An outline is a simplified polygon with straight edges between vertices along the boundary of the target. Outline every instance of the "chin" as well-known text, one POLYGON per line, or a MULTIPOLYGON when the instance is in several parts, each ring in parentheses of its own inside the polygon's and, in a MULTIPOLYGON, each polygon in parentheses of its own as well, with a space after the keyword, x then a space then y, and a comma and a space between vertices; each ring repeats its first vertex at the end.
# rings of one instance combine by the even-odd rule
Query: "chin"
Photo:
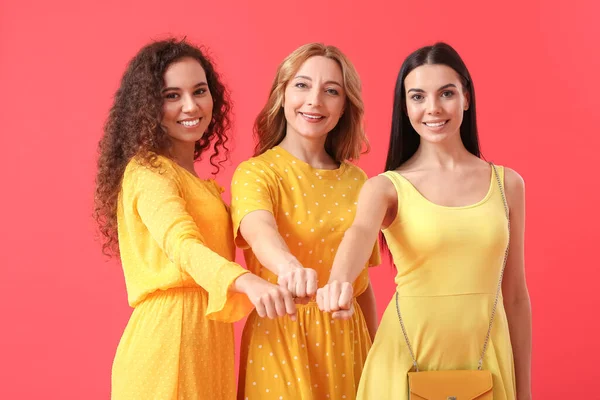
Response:
POLYGON ((422 141, 423 141, 431 143, 440 143, 448 139, 449 135, 445 133, 440 133, 434 134, 427 132, 429 133, 421 134, 419 135, 422 141))
POLYGON ((309 140, 318 141, 322 141, 326 140, 327 134, 327 133, 323 134, 317 134, 319 135, 313 134, 303 135, 301 136, 309 140))
POLYGON ((329 132, 329 131, 325 132, 319 131, 318 132, 312 131, 301 131, 299 132, 298 132, 300 136, 306 139, 315 140, 325 139, 329 132))
POLYGON ((189 133, 185 134, 183 134, 175 136, 170 136, 174 139, 180 142, 185 143, 194 143, 200 140, 204 135, 204 133, 200 134, 195 134, 193 135, 189 133))

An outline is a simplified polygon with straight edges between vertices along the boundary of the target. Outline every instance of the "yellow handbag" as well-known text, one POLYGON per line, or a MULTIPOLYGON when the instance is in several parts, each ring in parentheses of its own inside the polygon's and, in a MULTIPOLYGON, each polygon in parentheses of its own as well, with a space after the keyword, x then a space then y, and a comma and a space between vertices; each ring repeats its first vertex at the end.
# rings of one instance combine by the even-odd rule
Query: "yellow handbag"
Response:
POLYGON ((503 201, 506 215, 508 221, 509 243, 506 248, 495 299, 492 309, 487 333, 484 343, 477 370, 424 371, 420 371, 406 332, 400 311, 398 291, 396 294, 396 309, 404 337, 413 361, 413 372, 408 372, 409 400, 493 400, 493 384, 491 371, 482 370, 483 360, 489 341, 493 322, 496 311, 509 249, 510 239, 510 221, 508 207, 504 191, 498 173, 494 164, 490 163, 493 169, 503 201))
POLYGON ((479 370, 454 370, 452 371, 432 371, 410 372, 408 374, 410 400, 493 400, 492 391, 493 388, 491 371, 479 370))

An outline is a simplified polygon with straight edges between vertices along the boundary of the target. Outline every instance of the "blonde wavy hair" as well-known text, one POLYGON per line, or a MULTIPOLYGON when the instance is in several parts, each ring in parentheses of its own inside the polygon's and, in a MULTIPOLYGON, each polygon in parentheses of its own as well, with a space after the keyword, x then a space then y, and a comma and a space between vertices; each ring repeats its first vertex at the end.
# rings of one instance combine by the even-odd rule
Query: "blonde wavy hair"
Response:
POLYGON ((271 88, 268 100, 256 119, 254 125, 254 133, 257 144, 255 148, 255 156, 259 155, 279 144, 286 135, 286 121, 283 108, 284 94, 288 84, 305 61, 314 56, 322 56, 336 61, 342 70, 344 88, 346 95, 346 104, 344 112, 336 126, 328 133, 325 145, 326 152, 338 162, 358 159, 364 146, 366 154, 370 148, 363 126, 364 106, 362 98, 360 78, 354 66, 349 60, 338 48, 318 43, 309 43, 300 47, 286 57, 279 66, 271 88))

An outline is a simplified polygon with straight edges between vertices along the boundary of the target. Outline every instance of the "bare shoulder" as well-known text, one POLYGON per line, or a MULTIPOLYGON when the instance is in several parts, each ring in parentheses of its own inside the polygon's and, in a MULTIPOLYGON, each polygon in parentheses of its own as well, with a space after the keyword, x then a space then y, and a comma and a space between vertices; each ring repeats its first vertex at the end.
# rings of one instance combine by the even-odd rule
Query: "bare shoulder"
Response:
POLYGON ((513 169, 504 166, 505 185, 507 189, 511 189, 519 191, 523 191, 525 185, 523 177, 519 173, 513 169))
POLYGON ((525 196, 525 185, 524 180, 521 175, 514 170, 508 167, 504 167, 504 184, 507 200, 511 209, 514 207, 520 208, 524 204, 525 196))
POLYGON ((392 182, 388 177, 382 175, 378 175, 368 179, 365 183, 363 187, 363 191, 370 193, 376 194, 387 198, 396 196, 396 190, 392 182))
POLYGON ((388 177, 381 175, 377 175, 367 180, 361 190, 358 203, 360 208, 366 207, 370 209, 385 209, 394 208, 397 203, 398 199, 397 193, 393 183, 388 177))

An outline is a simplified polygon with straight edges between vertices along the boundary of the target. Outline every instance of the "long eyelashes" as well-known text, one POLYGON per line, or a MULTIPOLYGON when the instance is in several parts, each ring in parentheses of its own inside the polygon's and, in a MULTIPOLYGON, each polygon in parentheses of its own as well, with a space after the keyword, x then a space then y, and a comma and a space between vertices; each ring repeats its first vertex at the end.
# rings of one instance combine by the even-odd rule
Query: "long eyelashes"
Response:
MULTIPOLYGON (((337 96, 341 93, 336 89, 330 88, 326 88, 328 89, 325 89, 325 92, 331 95, 337 96)), ((296 88, 303 89, 308 89, 308 85, 307 84, 302 82, 299 82, 294 85, 296 88)))
MULTIPOLYGON (((176 100, 180 98, 179 94, 175 92, 171 92, 164 95, 164 98, 168 100, 176 100)), ((194 96, 201 96, 207 93, 209 91, 205 88, 200 88, 193 92, 194 96)))
MULTIPOLYGON (((449 98, 451 98, 456 94, 452 91, 445 91, 440 94, 440 97, 448 99, 449 98)), ((419 94, 415 94, 411 96, 410 99, 416 102, 420 102, 420 101, 424 100, 425 97, 423 95, 419 94)))

